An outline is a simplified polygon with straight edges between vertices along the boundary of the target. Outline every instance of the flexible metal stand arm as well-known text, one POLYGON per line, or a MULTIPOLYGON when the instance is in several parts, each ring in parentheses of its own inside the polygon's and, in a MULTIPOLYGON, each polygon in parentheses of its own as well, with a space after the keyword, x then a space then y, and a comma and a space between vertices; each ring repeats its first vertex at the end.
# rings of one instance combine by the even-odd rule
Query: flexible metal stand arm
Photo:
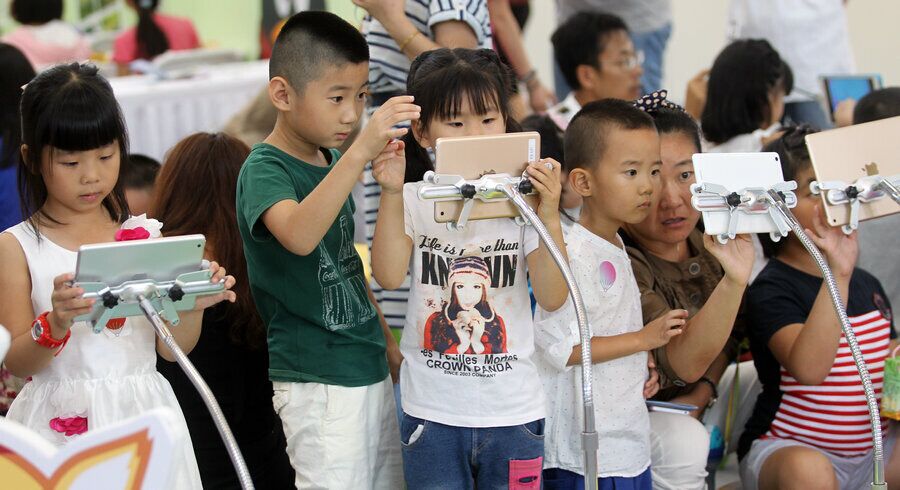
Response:
POLYGON ((144 295, 139 295, 139 304, 141 309, 154 328, 157 334, 171 351, 179 365, 198 392, 206 405, 224 443, 229 456, 237 473, 241 485, 244 490, 253 490, 254 486, 248 469, 239 448, 222 411, 212 392, 199 373, 181 349, 157 311, 152 304, 144 295))
POLYGON ((503 193, 514 203, 520 212, 533 226, 559 268, 571 293, 581 339, 582 394, 583 400, 584 428, 582 435, 585 469, 585 490, 596 490, 598 484, 597 473, 597 462, 598 436, 595 429, 592 382, 593 378, 591 344, 591 332, 588 325, 586 310, 580 292, 567 262, 547 229, 523 197, 516 186, 509 184, 504 184, 501 188, 503 193))
POLYGON ((888 178, 884 178, 879 184, 880 188, 887 192, 890 197, 897 203, 900 204, 900 189, 892 182, 888 178))
POLYGON ((848 343, 850 350, 863 385, 871 422, 874 454, 872 490, 886 490, 887 486, 884 479, 884 461, 881 419, 877 400, 868 370, 846 312, 833 274, 825 258, 806 234, 781 197, 776 191, 770 190, 768 194, 774 206, 791 228, 803 245, 812 256, 822 273, 840 322, 843 333, 848 343))

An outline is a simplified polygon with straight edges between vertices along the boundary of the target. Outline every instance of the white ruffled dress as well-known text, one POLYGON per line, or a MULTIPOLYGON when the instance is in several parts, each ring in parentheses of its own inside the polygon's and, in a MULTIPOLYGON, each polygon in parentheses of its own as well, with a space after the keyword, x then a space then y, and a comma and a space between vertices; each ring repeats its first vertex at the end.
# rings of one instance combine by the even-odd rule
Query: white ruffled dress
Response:
MULTIPOLYGON (((172 489, 202 489, 197 464, 184 418, 170 383, 156 371, 156 335, 148 320, 130 317, 117 332, 107 329, 94 335, 88 322, 74 323, 68 343, 44 370, 34 375, 21 391, 10 407, 8 418, 31 428, 53 444, 62 445, 79 435, 66 435, 60 431, 63 425, 76 429, 86 418, 87 430, 99 429, 158 407, 169 407, 177 413, 184 438, 172 456, 172 489), (50 428, 53 419, 61 419, 53 424, 58 428, 50 428)), ((75 270, 77 253, 59 246, 42 235, 40 242, 31 226, 24 222, 7 230, 19 241, 25 253, 32 283, 32 304, 36 315, 50 310, 54 277, 75 270)))

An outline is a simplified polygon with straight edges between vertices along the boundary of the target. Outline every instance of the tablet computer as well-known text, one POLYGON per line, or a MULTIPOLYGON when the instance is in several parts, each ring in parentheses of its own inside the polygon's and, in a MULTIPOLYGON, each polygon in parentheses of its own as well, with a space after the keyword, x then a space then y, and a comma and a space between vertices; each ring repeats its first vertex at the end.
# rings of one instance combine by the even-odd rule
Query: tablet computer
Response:
MULTIPOLYGON (((172 281, 179 275, 203 270, 203 256, 205 245, 205 236, 197 234, 154 239, 113 242, 85 245, 79 248, 77 260, 74 285, 85 289, 85 297, 97 297, 100 290, 106 287, 116 287, 126 282, 149 279, 158 282, 172 281)), ((137 304, 121 304, 116 307, 118 317, 136 316, 144 314, 137 304)), ((91 313, 77 317, 74 321, 86 321, 100 316, 99 311, 104 308, 102 301, 97 301, 91 313)), ((186 295, 184 299, 176 303, 176 310, 193 309, 195 296, 186 295)))
POLYGON ((882 88, 882 83, 881 76, 876 74, 862 74, 858 75, 829 75, 821 76, 820 79, 826 99, 827 106, 830 117, 834 122, 834 113, 838 104, 844 100, 849 99, 857 101, 870 92, 882 88))
MULTIPOLYGON (((900 174, 900 116, 807 135, 805 139, 817 182, 822 183, 832 181, 841 182, 849 186, 862 177, 874 175, 889 177, 900 174)), ((858 219, 862 221, 899 212, 900 208, 889 196, 867 203, 860 203, 858 219)), ((850 219, 850 204, 831 205, 821 193, 828 223, 832 226, 840 226, 848 224, 850 219)))
POLYGON ((674 413, 688 415, 693 411, 698 409, 698 407, 694 405, 681 403, 651 400, 646 400, 646 404, 648 411, 655 412, 674 413))
MULTIPOLYGON (((492 173, 497 174, 504 173, 514 177, 520 176, 528 164, 539 160, 540 136, 538 132, 521 132, 498 135, 445 138, 438 139, 435 146, 436 159, 434 171, 438 174, 459 175, 468 180, 473 180, 492 173)), ((512 217, 521 215, 515 205, 507 200, 496 202, 485 202, 475 199, 470 213, 469 220, 512 217)), ((456 222, 463 206, 463 200, 456 201, 435 201, 434 218, 437 223, 456 222)), ((537 201, 537 195, 525 196, 533 209, 537 201)))
MULTIPOLYGON (((737 192, 746 188, 769 188, 778 183, 784 182, 779 155, 773 152, 759 153, 700 153, 692 155, 697 185, 707 183, 719 185, 732 192, 737 192)), ((736 234, 759 233, 769 233, 779 231, 768 214, 749 214, 738 211, 741 215, 738 221, 736 234)), ((706 234, 717 236, 728 233, 729 215, 728 211, 702 211, 702 217, 706 234)), ((695 203, 698 196, 693 197, 695 203)))

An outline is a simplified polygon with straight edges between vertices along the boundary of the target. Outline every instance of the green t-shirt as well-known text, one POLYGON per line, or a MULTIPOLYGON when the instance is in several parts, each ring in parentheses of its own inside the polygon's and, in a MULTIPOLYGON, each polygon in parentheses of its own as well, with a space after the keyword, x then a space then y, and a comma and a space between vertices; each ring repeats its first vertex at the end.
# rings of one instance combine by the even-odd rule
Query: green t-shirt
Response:
POLYGON ((251 289, 258 310, 267 327, 270 378, 274 381, 313 382, 346 386, 363 386, 382 381, 388 374, 383 333, 375 310, 367 295, 363 265, 354 247, 353 201, 348 196, 336 219, 314 252, 305 257, 294 254, 281 245, 266 227, 261 217, 268 208, 283 200, 301 201, 320 184, 340 156, 338 150, 323 150, 330 163, 328 167, 315 166, 297 159, 271 145, 262 143, 254 146, 241 170, 237 186, 237 218, 246 258, 251 289))

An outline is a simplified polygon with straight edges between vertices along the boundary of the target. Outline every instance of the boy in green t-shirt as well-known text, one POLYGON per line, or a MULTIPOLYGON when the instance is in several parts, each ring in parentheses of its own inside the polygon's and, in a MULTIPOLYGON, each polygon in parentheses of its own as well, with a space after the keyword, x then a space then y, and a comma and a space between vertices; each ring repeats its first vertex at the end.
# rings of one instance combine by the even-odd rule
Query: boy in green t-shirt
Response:
POLYGON ((355 28, 331 13, 302 12, 287 21, 274 44, 270 64, 269 98, 278 111, 276 126, 263 143, 254 146, 241 171, 237 188, 237 221, 243 241, 252 293, 261 316, 267 325, 270 377, 274 383, 274 405, 282 420, 298 488, 400 488, 402 484, 399 438, 390 372, 395 375, 401 359, 397 344, 370 298, 361 261, 352 244, 354 204, 349 194, 368 161, 381 157, 403 156, 403 143, 393 141, 408 130, 392 128, 401 121, 419 119, 419 107, 412 104, 412 97, 395 97, 378 109, 343 157, 336 149, 357 125, 366 101, 369 56, 366 41, 355 28))

